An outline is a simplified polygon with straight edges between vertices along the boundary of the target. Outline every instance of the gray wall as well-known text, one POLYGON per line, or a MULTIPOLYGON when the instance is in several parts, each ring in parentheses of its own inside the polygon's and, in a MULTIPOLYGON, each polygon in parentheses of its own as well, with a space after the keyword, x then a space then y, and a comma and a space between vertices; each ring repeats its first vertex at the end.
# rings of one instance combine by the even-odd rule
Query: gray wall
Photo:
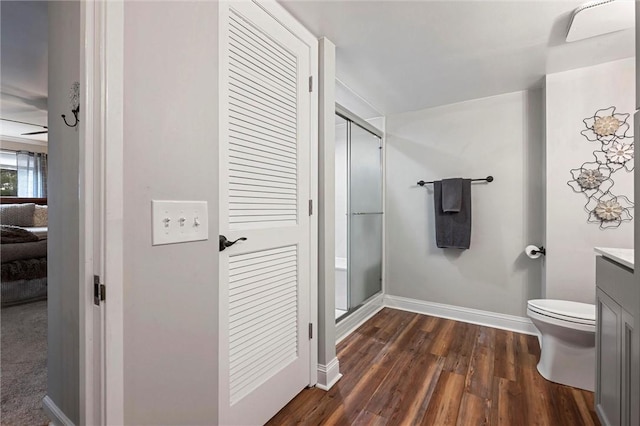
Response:
POLYGON ((72 82, 79 81, 80 65, 80 2, 49 2, 49 51, 56 53, 49 55, 48 93, 49 134, 48 159, 49 163, 48 186, 49 223, 48 240, 48 385, 47 394, 69 419, 78 425, 79 417, 79 204, 78 194, 79 132, 66 126, 61 119, 60 114, 71 115, 68 97, 72 82))
POLYGON ((218 233, 218 68, 217 35, 218 5, 214 2, 126 2, 125 7, 124 95, 124 360, 124 423, 133 425, 170 424, 217 424, 218 376, 218 244, 215 238, 218 233), (209 241, 151 247, 151 199, 172 200, 204 200, 208 202, 209 222, 209 241))
MULTIPOLYGON (((546 79, 546 206, 546 245, 548 252, 545 261, 545 275, 546 297, 595 303, 595 261, 594 246, 633 248, 633 222, 626 222, 616 229, 601 230, 597 224, 587 223, 588 214, 585 210, 586 198, 583 194, 574 193, 566 184, 572 177, 569 170, 580 168, 584 162, 594 162, 593 151, 602 148, 598 142, 590 142, 579 133, 586 129, 582 120, 593 115, 598 109, 616 106, 617 112, 633 114, 635 107, 635 58, 629 59, 548 75, 546 79)), ((622 170, 612 175, 615 185, 611 191, 617 195, 625 195, 633 202, 633 174, 622 170)), ((633 143, 633 139, 626 139, 625 144, 633 143)), ((633 126, 627 134, 633 135, 633 126)), ((633 116, 627 121, 633 124, 633 116)))
POLYGON ((542 196, 542 90, 512 93, 424 110, 387 116, 386 123, 386 294, 525 317, 527 298, 540 297, 541 262, 528 259, 523 252, 527 244, 542 241, 542 196), (465 251, 436 248, 435 241, 432 186, 422 188, 416 185, 417 180, 434 180, 451 177, 481 178, 492 174, 496 180, 490 184, 473 184, 472 191, 473 218, 471 248, 465 251))
POLYGON ((336 358, 335 335, 335 219, 334 213, 335 209, 335 159, 334 155, 335 147, 334 107, 335 101, 335 45, 329 40, 322 37, 319 41, 319 161, 318 167, 319 173, 318 234, 319 238, 318 247, 318 364, 326 366, 336 358))

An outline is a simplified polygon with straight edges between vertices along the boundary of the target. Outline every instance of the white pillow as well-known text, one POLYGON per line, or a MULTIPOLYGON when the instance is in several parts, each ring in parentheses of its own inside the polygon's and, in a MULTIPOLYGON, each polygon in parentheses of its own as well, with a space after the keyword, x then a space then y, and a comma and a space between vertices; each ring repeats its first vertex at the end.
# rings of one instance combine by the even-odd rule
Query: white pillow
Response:
POLYGON ((48 206, 36 205, 35 208, 33 218, 33 227, 48 227, 48 206))

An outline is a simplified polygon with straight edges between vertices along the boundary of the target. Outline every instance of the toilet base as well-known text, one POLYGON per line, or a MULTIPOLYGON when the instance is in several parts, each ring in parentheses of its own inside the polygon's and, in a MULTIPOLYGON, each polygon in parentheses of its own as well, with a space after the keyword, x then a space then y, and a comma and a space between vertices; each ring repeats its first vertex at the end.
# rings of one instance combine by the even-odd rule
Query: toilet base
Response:
POLYGON ((541 356, 537 366, 538 372, 546 379, 553 382, 593 392, 595 388, 595 370, 596 366, 595 351, 595 335, 591 333, 582 333, 580 345, 575 342, 568 342, 549 334, 543 334, 541 345, 541 356))

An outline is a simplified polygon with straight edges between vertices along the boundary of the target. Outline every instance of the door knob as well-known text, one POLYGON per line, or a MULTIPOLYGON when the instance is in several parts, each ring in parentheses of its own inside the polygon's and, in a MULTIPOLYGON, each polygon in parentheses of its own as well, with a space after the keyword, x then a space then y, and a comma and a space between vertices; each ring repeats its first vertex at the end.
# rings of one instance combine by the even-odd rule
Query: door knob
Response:
POLYGON ((236 242, 241 241, 245 241, 248 239, 245 237, 241 237, 234 241, 231 241, 227 239, 224 235, 219 235, 219 251, 224 251, 226 248, 231 246, 235 244, 236 242))

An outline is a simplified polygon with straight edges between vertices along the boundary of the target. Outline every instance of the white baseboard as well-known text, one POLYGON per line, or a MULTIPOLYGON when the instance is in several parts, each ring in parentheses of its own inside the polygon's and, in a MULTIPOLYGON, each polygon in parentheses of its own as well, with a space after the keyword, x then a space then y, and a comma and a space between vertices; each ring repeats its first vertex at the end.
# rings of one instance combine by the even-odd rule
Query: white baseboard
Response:
POLYGON ((74 426, 74 424, 54 402, 48 395, 43 398, 42 405, 45 412, 51 421, 51 424, 58 426, 74 426))
POLYGON ((532 335, 538 335, 539 333, 529 318, 497 313, 431 302, 424 301, 396 296, 384 295, 384 306, 397 309, 459 321, 532 335))
POLYGON ((364 305, 336 324, 336 344, 343 340, 345 338, 383 308, 383 294, 378 294, 369 299, 364 305))
POLYGON ((337 357, 336 357, 326 365, 318 364, 317 370, 318 372, 318 381, 316 385, 317 388, 327 391, 342 377, 342 375, 339 370, 339 361, 337 357))

